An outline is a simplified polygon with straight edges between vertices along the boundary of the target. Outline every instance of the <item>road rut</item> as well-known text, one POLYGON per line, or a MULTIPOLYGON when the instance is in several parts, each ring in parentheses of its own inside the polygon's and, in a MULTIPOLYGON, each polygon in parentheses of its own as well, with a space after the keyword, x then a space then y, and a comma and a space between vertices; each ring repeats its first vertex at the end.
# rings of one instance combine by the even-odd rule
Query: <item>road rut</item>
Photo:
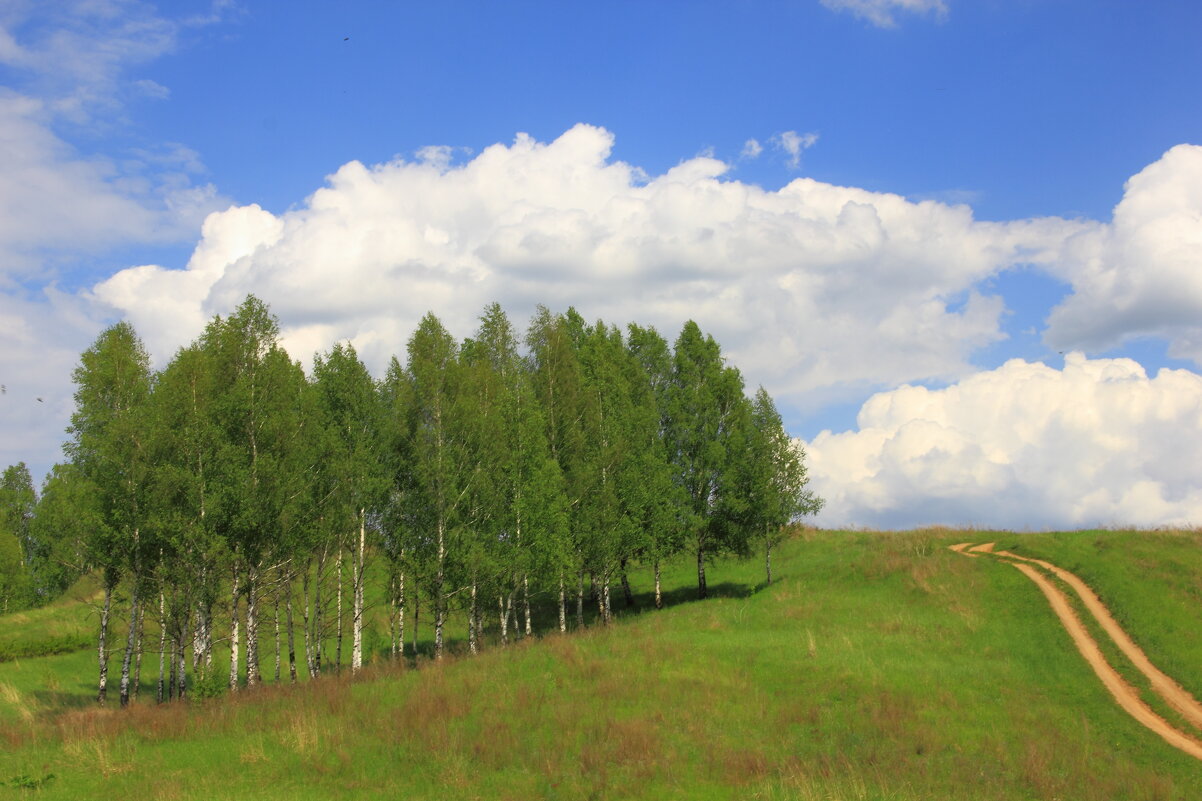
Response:
POLYGON ((1067 596, 1033 565, 1037 565, 1058 577, 1076 592, 1086 609, 1132 663, 1149 681, 1153 690, 1192 725, 1202 730, 1202 705, 1168 676, 1154 666, 1143 652, 1118 624, 1095 593, 1075 575, 1044 560, 1028 558, 1008 551, 995 551, 995 543, 960 543, 949 547, 956 552, 969 557, 991 556, 1009 564, 1021 571, 1039 587, 1081 654, 1120 706, 1138 721, 1175 747, 1202 761, 1202 741, 1175 728, 1144 703, 1137 693, 1105 659, 1097 643, 1077 616, 1067 596))

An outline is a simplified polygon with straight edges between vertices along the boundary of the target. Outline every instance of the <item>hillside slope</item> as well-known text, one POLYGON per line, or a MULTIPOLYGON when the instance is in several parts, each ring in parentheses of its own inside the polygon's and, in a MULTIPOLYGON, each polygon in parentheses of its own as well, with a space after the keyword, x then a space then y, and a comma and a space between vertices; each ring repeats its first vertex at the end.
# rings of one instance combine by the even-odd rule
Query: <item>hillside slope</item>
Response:
MULTIPOLYGON (((723 562, 713 571, 721 597, 658 611, 628 612, 615 627, 546 638, 419 670, 376 669, 360 681, 330 680, 203 703, 115 710, 41 708, 35 717, 5 725, 0 784, 41 784, 37 798, 535 798, 1186 799, 1202 784, 1202 764, 1173 749, 1121 711, 1081 658, 1038 589, 1018 571, 983 560, 965 559, 944 547, 966 538, 955 531, 896 534, 812 532, 787 544, 774 560, 782 578, 765 589, 757 562, 723 562)), ((1158 598, 1170 621, 1145 618, 1153 636, 1141 644, 1158 665, 1180 661, 1158 629, 1202 625, 1202 608, 1179 603, 1191 586, 1167 566, 1197 542, 1167 539, 1144 554, 1143 585, 1108 584, 1097 567, 1092 584, 1124 621, 1126 592, 1158 598)), ((1052 549, 1036 536, 1001 534, 996 541, 1031 555, 1052 549)), ((22 660, 20 670, 36 672, 60 657, 22 660)), ((1095 532, 1045 538, 1062 549, 1095 532)), ((1081 548, 1083 563, 1117 554, 1081 548)), ((1196 676, 1176 676, 1197 695, 1196 676)), ((688 565, 671 578, 687 588, 688 565)), ((1138 641, 1141 629, 1127 620, 1127 628, 1138 641)))

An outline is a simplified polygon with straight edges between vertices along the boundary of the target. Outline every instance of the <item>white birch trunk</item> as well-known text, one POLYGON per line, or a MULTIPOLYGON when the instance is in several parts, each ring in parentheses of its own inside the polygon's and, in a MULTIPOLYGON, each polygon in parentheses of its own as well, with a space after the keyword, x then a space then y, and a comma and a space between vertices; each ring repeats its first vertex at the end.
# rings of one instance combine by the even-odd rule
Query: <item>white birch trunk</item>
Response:
POLYGON ((248 564, 247 569, 246 637, 246 662, 247 684, 248 688, 258 685, 261 679, 259 662, 258 641, 258 578, 257 565, 248 564))
POLYGON ((610 575, 606 573, 603 583, 603 593, 604 623, 609 624, 612 620, 612 611, 610 585, 610 575))
POLYGON ((176 654, 176 641, 174 637, 169 640, 168 664, 169 663, 168 679, 166 693, 167 700, 170 701, 175 697, 177 661, 175 656, 176 654))
POLYGON ((523 589, 524 621, 524 632, 527 637, 532 636, 532 617, 529 590, 529 581, 528 574, 523 576, 523 589))
POLYGON ((187 647, 188 627, 187 616, 184 616, 184 622, 182 626, 178 651, 177 692, 177 698, 182 700, 186 697, 187 683, 187 675, 186 671, 187 659, 187 647))
POLYGON ((313 647, 312 662, 312 676, 320 676, 322 663, 322 610, 321 594, 324 576, 324 568, 326 557, 324 551, 318 562, 314 593, 312 632, 313 647))
POLYGON ((559 602, 558 606, 559 620, 559 630, 562 634, 567 632, 566 620, 567 616, 565 578, 561 568, 559 576, 559 602))
POLYGON ((498 595, 498 608, 500 631, 500 641, 503 646, 508 644, 508 614, 505 608, 504 596, 498 595))
POLYGON ((138 697, 140 688, 140 674, 143 652, 143 625, 145 614, 145 610, 144 605, 140 605, 137 620, 137 635, 134 658, 135 659, 134 674, 132 684, 132 696, 135 701, 138 697))
POLYGON ((403 572, 399 575, 398 582, 398 600, 397 604, 398 630, 399 656, 404 657, 405 601, 405 576, 403 572))
POLYGON ((127 640, 122 660, 119 697, 121 706, 125 707, 129 705, 130 693, 131 667, 133 654, 136 645, 137 625, 139 606, 138 587, 135 579, 131 594, 131 605, 130 620, 127 635, 127 640))
POLYGON ((412 646, 416 660, 418 653, 418 642, 419 630, 420 596, 415 592, 414 604, 415 608, 414 615, 414 625, 412 637, 412 646))
POLYGON ((470 588, 470 604, 468 626, 468 634, 469 650, 470 654, 475 655, 478 653, 477 609, 477 584, 473 581, 470 588))
POLYGON ((313 654, 310 620, 310 586, 308 564, 302 578, 302 588, 304 600, 302 615, 306 667, 310 680, 316 676, 313 654))
POLYGON ((195 618, 195 635, 193 639, 192 659, 191 663, 194 671, 198 668, 203 658, 206 639, 205 635, 206 627, 202 609, 199 605, 192 611, 195 618))
POLYGON ((160 628, 159 671, 156 693, 156 701, 160 703, 164 702, 166 657, 166 641, 167 628, 165 616, 165 595, 160 591, 159 620, 160 628))
POLYGON ((359 515, 360 519, 359 536, 356 559, 353 564, 353 578, 354 590, 352 626, 353 630, 352 673, 358 672, 361 668, 363 659, 362 646, 363 588, 363 566, 365 546, 365 509, 361 508, 359 515))
POLYGON ((104 599, 100 619, 100 628, 98 642, 98 662, 99 672, 97 702, 101 705, 106 704, 108 663, 107 644, 108 626, 112 595, 112 586, 106 581, 104 599))
POLYGON ((278 593, 274 596, 273 603, 274 641, 274 680, 277 685, 281 677, 281 639, 279 606, 279 598, 278 593))
POLYGON ((295 642, 292 589, 292 575, 290 571, 284 584, 285 598, 286 621, 290 683, 295 684, 297 680, 297 676, 295 642))
POLYGON ((445 538, 445 526, 444 521, 439 519, 437 534, 438 561, 434 602, 435 626, 435 660, 441 660, 443 656, 443 630, 445 619, 445 601, 443 587, 445 575, 445 559, 446 555, 445 538))
POLYGON ((388 623, 390 642, 390 659, 394 660, 398 657, 397 640, 396 611, 397 607, 396 600, 396 581, 394 577, 389 584, 389 592, 388 623))
POLYGON ((343 633, 343 554, 341 544, 338 551, 336 577, 337 578, 336 621, 336 641, 335 664, 335 672, 340 674, 341 664, 343 633))
POLYGON ((231 603, 229 688, 232 693, 238 690, 239 641, 240 631, 239 599, 238 584, 238 570, 236 560, 232 568, 231 603))

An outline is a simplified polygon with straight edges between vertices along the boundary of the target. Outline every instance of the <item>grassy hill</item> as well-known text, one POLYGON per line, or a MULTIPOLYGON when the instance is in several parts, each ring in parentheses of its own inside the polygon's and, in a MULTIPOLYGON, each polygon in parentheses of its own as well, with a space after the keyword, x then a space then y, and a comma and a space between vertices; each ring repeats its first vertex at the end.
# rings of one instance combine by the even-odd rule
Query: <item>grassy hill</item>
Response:
MULTIPOLYGON (((1188 799, 1202 786, 1202 764, 1170 747, 1119 709, 1078 654, 1038 590, 1018 571, 992 560, 965 558, 946 549, 953 542, 996 540, 998 546, 1055 561, 1088 581, 1153 660, 1199 697, 1202 685, 1202 536, 1188 533, 1079 532, 1049 535, 938 531, 906 533, 805 532, 773 557, 780 579, 764 588, 759 562, 725 561, 711 571, 718 597, 691 603, 691 566, 684 561, 668 574, 674 605, 655 613, 646 595, 612 627, 544 637, 414 670, 378 662, 354 681, 341 677, 193 703, 103 711, 89 706, 95 658, 89 650, 0 662, 0 798, 435 798, 1093 799, 1188 799)), ((0 637, 28 636, 34 621, 0 618, 0 637)), ((87 618, 83 600, 57 606, 61 619, 87 618)), ((634 576, 635 590, 648 588, 646 576, 634 576)))

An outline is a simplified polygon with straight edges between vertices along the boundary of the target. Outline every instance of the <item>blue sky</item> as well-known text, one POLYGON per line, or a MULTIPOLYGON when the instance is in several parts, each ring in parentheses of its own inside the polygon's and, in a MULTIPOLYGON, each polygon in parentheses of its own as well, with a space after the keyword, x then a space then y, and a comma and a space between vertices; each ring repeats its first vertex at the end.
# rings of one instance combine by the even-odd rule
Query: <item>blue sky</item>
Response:
POLYGON ((538 302, 617 322, 651 322, 671 337, 690 315, 715 334, 751 383, 765 384, 808 449, 816 488, 829 498, 823 524, 903 526, 937 523, 1029 527, 1202 522, 1202 472, 1178 458, 1185 444, 1202 444, 1202 316, 1202 116, 1201 5, 1163 0, 835 0, 565 3, 131 2, 127 0, 0 1, 0 310, 0 463, 24 460, 40 475, 53 463, 71 405, 70 368, 104 323, 128 316, 162 365, 206 320, 252 290, 274 306, 296 359, 348 337, 371 362, 401 351, 420 313, 432 308, 462 337, 485 301, 498 298, 520 322, 538 302))

